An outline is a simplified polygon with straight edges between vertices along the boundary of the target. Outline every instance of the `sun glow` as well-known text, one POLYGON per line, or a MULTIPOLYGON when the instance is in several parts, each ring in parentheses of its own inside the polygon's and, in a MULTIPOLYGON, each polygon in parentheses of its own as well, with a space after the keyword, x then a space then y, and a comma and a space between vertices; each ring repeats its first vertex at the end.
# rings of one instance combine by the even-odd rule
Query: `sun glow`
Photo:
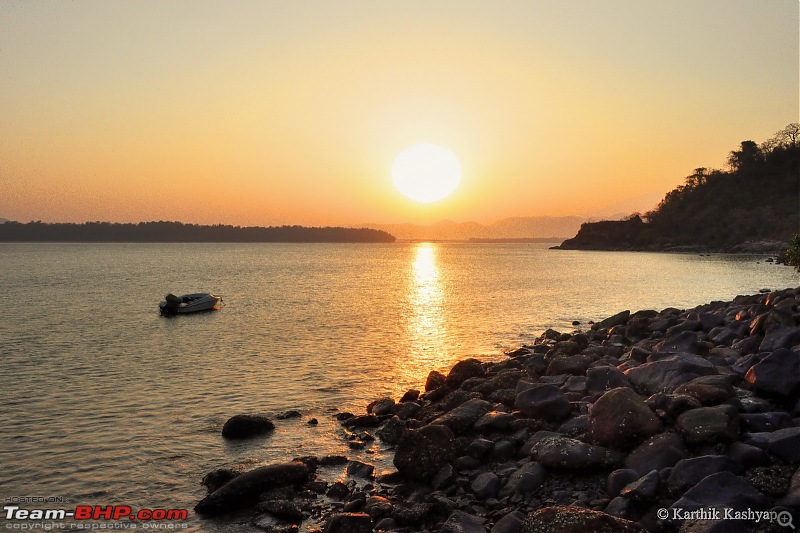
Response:
POLYGON ((399 191, 407 197, 418 202, 428 203, 443 199, 452 193, 457 187, 461 178, 461 169, 459 161, 453 152, 446 148, 428 143, 424 143, 409 148, 402 152, 396 157, 392 166, 392 180, 399 191))

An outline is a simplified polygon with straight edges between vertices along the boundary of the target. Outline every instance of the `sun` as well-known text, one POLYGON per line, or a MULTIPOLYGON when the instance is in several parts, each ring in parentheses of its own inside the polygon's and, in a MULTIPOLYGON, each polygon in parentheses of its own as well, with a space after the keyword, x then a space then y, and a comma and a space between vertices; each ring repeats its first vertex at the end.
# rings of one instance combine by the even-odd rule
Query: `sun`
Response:
POLYGON ((457 187, 461 178, 461 166, 455 154, 447 148, 428 143, 424 143, 410 147, 399 154, 394 160, 391 171, 393 183, 402 194, 411 199, 419 202, 428 203, 443 199, 452 193, 457 187))

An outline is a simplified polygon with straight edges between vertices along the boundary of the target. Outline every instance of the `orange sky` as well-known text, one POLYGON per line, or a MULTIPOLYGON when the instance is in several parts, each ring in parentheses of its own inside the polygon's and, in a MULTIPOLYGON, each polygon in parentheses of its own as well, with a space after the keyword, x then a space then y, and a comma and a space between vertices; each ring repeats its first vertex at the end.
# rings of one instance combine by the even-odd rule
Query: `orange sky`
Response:
POLYGON ((719 167, 742 139, 764 140, 798 117, 798 3, 794 0, 671 0, 440 2, 309 1, 285 2, 90 1, 77 2, 2 2, 0 15, 0 217, 22 221, 155 220, 252 225, 289 224, 427 223, 446 218, 487 222, 510 216, 593 214, 611 204, 668 191, 699 166, 719 167), (422 141, 446 146, 458 155, 464 176, 455 194, 434 204, 418 204, 402 196, 391 183, 390 166, 398 152, 422 141))

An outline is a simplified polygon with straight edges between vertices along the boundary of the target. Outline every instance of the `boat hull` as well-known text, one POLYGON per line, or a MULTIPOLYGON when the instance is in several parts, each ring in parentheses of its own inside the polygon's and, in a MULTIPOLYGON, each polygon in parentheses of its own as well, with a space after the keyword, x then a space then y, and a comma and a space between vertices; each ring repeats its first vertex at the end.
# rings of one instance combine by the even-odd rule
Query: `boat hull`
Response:
POLYGON ((222 298, 219 296, 208 293, 198 293, 194 294, 189 294, 178 297, 170 294, 167 298, 159 304, 160 312, 165 315, 186 314, 214 310, 219 308, 222 298))

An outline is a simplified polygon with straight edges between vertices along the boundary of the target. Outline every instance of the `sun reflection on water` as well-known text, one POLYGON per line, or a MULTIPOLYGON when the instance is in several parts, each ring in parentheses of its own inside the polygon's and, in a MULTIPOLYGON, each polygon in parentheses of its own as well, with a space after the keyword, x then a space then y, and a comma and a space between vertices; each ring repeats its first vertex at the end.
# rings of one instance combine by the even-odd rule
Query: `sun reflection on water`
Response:
POLYGON ((410 358, 414 367, 433 368, 441 366, 447 358, 446 340, 447 330, 444 309, 446 298, 437 259, 438 245, 430 243, 422 243, 416 246, 414 258, 411 269, 408 291, 410 310, 408 318, 408 331, 410 351, 410 358))

